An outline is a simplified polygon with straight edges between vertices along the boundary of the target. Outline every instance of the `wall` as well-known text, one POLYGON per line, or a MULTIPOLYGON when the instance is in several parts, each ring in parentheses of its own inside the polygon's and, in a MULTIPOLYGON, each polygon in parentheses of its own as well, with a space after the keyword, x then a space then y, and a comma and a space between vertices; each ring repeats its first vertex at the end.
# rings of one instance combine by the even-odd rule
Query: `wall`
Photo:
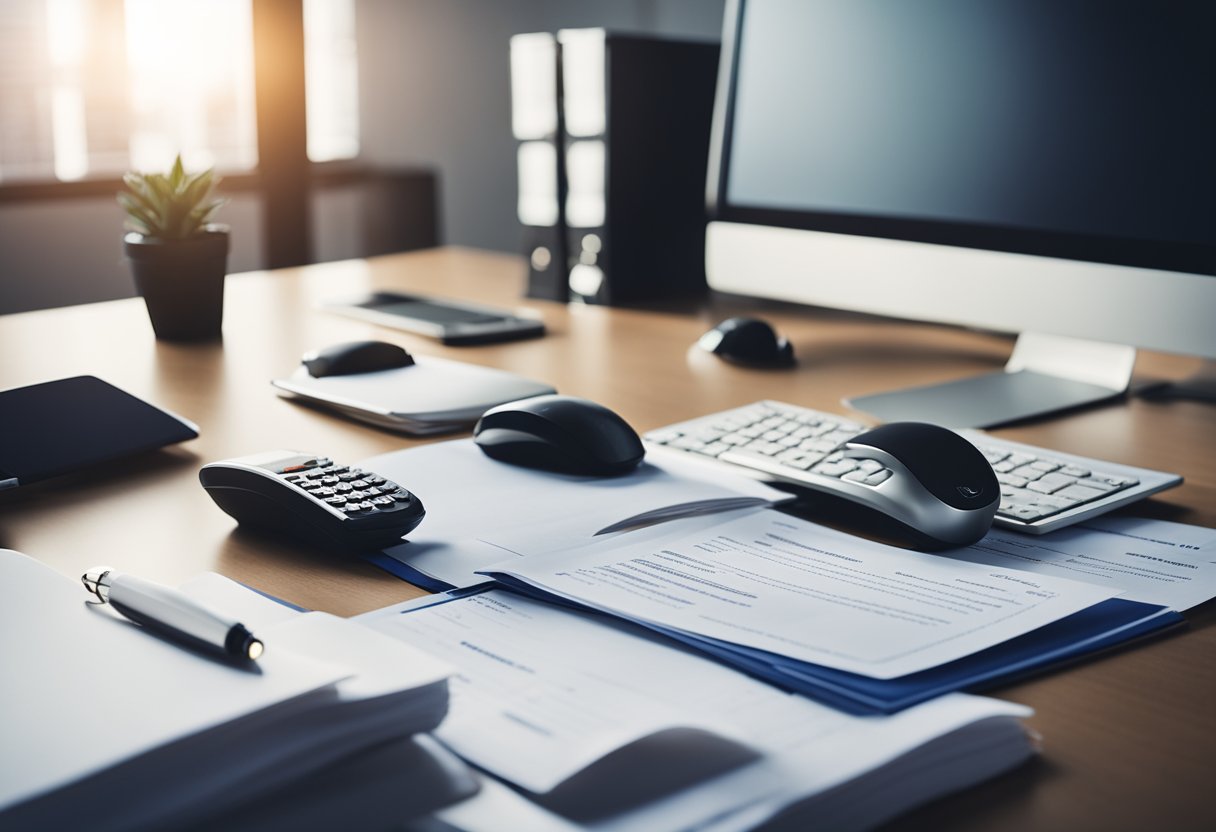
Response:
MULTIPOLYGON (((0 205, 0 314, 130 297, 136 293, 122 250, 123 212, 112 196, 35 201, 27 204, 11 203, 0 205)), ((238 193, 222 210, 220 219, 232 228, 229 268, 232 272, 259 269, 262 262, 260 205, 256 197, 238 193)))
POLYGON ((595 26, 716 41, 720 38, 724 0, 429 0, 359 0, 356 8, 359 54, 361 126, 364 158, 373 164, 434 166, 439 172, 443 242, 508 251, 517 251, 520 243, 515 211, 516 188, 514 146, 510 131, 509 37, 515 33, 595 26))

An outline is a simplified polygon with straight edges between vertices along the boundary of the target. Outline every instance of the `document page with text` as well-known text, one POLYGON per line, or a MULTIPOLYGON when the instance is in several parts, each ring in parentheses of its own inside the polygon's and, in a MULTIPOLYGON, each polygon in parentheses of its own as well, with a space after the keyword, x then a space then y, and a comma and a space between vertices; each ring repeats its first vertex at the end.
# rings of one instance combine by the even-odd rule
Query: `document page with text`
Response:
POLYGON ((815 524, 772 511, 760 511, 725 519, 715 517, 686 520, 605 539, 582 547, 515 559, 486 572, 508 576, 587 606, 646 623, 878 679, 891 679, 941 665, 1016 637, 1117 595, 1117 590, 1050 575, 1039 575, 914 552, 828 532, 815 524))

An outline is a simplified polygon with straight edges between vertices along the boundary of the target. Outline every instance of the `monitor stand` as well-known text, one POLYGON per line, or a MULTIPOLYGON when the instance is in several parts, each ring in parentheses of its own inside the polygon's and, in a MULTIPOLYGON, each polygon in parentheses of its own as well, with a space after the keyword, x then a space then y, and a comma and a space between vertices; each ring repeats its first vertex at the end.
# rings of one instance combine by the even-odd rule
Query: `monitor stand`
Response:
POLYGON ((1039 333, 1020 334, 1004 371, 941 384, 868 395, 845 400, 845 404, 886 421, 923 421, 955 428, 992 427, 1122 396, 1127 392, 1135 361, 1135 348, 1039 333))

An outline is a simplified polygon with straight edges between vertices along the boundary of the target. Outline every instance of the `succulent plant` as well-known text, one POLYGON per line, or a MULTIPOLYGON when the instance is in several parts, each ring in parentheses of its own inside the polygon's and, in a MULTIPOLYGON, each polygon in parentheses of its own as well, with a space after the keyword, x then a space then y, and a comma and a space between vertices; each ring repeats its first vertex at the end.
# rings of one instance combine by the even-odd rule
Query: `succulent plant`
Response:
POLYGON ((122 179, 129 190, 118 194, 117 199, 126 212, 128 229, 158 240, 176 240, 188 238, 203 232, 217 211, 227 200, 212 198, 212 193, 219 180, 210 169, 194 174, 186 174, 179 154, 169 174, 128 172, 122 179))

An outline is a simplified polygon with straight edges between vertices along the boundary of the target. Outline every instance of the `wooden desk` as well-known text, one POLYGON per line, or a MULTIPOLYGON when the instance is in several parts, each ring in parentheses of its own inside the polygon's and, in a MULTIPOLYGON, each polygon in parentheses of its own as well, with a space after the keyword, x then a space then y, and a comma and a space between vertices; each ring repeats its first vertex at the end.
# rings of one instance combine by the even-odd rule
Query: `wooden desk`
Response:
MULTIPOLYGON (((801 361, 796 370, 767 372, 739 369, 689 349, 696 337, 720 318, 756 308, 719 300, 695 312, 622 310, 522 301, 523 265, 517 258, 455 249, 440 250, 230 277, 223 343, 180 345, 156 342, 139 299, 0 317, 0 389, 80 374, 93 374, 199 423, 202 437, 174 449, 0 495, 0 546, 26 551, 73 578, 100 561, 168 583, 211 569, 308 607, 349 616, 421 594, 420 590, 361 563, 340 562, 242 533, 206 496, 196 478, 203 463, 283 446, 351 462, 416 442, 278 399, 267 381, 291 370, 306 349, 363 337, 390 340, 418 353, 504 368, 606 404, 641 431, 766 397, 842 412, 841 397, 999 369, 1010 352, 1008 338, 836 313, 766 308, 762 312, 791 338, 801 361), (429 340, 318 311, 316 304, 373 287, 390 287, 538 310, 552 333, 543 339, 487 347, 445 348, 429 340)), ((995 693, 1036 708, 1031 725, 1044 736, 1043 758, 1005 777, 905 816, 894 829, 1044 829, 1209 828, 1216 819, 1216 604, 1189 613, 1190 629, 995 693)), ((1014 440, 1183 474, 1187 483, 1128 511, 1216 528, 1216 407, 1188 402, 1156 403, 1134 399, 998 432, 1014 440)), ((1185 377, 1199 365, 1195 360, 1145 354, 1138 372, 1169 378, 1185 377)))

